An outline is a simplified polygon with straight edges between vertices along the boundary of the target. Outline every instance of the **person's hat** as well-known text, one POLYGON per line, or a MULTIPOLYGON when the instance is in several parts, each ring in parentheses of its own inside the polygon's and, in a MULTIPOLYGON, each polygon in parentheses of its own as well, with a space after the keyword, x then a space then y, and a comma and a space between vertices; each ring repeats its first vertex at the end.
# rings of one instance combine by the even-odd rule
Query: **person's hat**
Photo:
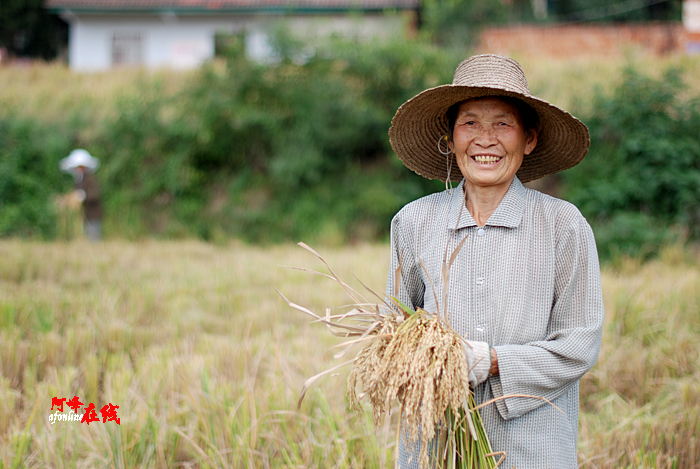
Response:
POLYGON ((87 173, 93 173, 100 167, 100 160, 90 155, 90 153, 83 149, 75 149, 66 157, 61 160, 58 167, 64 172, 70 173, 79 166, 85 167, 87 173))
POLYGON ((407 167, 420 175, 430 179, 446 180, 448 176, 448 159, 452 164, 451 175, 461 175, 455 158, 441 154, 438 148, 438 141, 446 134, 451 135, 446 114, 452 105, 468 99, 489 96, 506 96, 519 99, 529 105, 537 112, 540 122, 537 145, 530 155, 525 155, 517 175, 521 182, 526 182, 573 167, 585 157, 590 144, 588 129, 582 122, 567 112, 531 94, 523 70, 515 60, 497 55, 485 54, 471 57, 460 63, 456 70, 452 84, 440 86, 423 91, 399 107, 393 119, 389 134, 392 148, 407 167))

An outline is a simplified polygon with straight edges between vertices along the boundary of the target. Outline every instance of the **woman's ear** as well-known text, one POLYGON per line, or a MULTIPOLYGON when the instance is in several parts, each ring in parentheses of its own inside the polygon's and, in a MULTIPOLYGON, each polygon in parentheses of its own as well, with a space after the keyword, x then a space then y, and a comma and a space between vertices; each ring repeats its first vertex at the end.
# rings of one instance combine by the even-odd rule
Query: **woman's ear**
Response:
POLYGON ((526 133, 526 138, 527 136, 524 154, 529 155, 535 148, 537 143, 538 133, 536 129, 532 129, 526 133))

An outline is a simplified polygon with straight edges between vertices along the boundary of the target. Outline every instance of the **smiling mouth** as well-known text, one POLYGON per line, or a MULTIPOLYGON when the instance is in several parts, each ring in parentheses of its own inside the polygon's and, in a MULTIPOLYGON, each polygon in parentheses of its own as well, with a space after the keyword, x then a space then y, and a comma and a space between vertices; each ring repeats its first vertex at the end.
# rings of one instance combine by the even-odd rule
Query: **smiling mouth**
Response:
POLYGON ((498 162, 503 158, 501 157, 494 156, 480 155, 476 155, 471 157, 478 163, 485 164, 494 164, 498 162))

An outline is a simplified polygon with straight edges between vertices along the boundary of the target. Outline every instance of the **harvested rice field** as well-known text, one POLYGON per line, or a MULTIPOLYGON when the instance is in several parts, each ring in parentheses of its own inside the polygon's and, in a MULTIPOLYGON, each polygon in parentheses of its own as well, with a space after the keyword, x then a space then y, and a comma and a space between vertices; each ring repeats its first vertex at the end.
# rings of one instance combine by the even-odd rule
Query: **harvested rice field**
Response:
MULTIPOLYGON (((162 242, 107 241, 96 245, 81 241, 48 243, 0 240, 0 467, 211 468, 279 468, 283 467, 364 468, 392 467, 396 418, 375 433, 370 408, 360 413, 350 410, 346 396, 347 367, 313 384, 298 411, 298 396, 306 379, 341 362, 332 358, 341 340, 317 330, 323 326, 287 306, 275 291, 276 287, 293 301, 322 313, 327 306, 343 306, 351 301, 336 283, 279 265, 324 269, 314 256, 294 245, 260 248, 236 243, 220 246, 192 241, 162 242), (78 397, 81 414, 93 403, 91 422, 59 419, 59 403, 68 416, 78 397)), ((700 256, 680 248, 669 248, 657 260, 644 264, 625 259, 603 269, 603 282, 606 310, 606 323, 600 360, 582 382, 579 460, 582 468, 700 468, 700 256)), ((336 248, 315 247, 343 279, 352 283, 354 274, 374 290, 383 290, 388 268, 388 245, 370 244, 336 248)))

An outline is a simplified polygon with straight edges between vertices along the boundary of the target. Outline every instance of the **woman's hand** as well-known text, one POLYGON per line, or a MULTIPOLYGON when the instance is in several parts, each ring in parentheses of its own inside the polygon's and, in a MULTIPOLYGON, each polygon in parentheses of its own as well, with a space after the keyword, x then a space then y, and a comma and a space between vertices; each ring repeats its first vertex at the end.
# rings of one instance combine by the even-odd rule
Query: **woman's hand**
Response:
POLYGON ((491 365, 489 373, 489 376, 494 376, 498 374, 499 373, 498 362, 497 353, 494 347, 489 347, 490 353, 490 361, 491 365))
POLYGON ((463 346, 469 372, 469 379, 470 387, 473 389, 494 374, 498 373, 497 357, 494 350, 485 342, 466 340, 463 346))

